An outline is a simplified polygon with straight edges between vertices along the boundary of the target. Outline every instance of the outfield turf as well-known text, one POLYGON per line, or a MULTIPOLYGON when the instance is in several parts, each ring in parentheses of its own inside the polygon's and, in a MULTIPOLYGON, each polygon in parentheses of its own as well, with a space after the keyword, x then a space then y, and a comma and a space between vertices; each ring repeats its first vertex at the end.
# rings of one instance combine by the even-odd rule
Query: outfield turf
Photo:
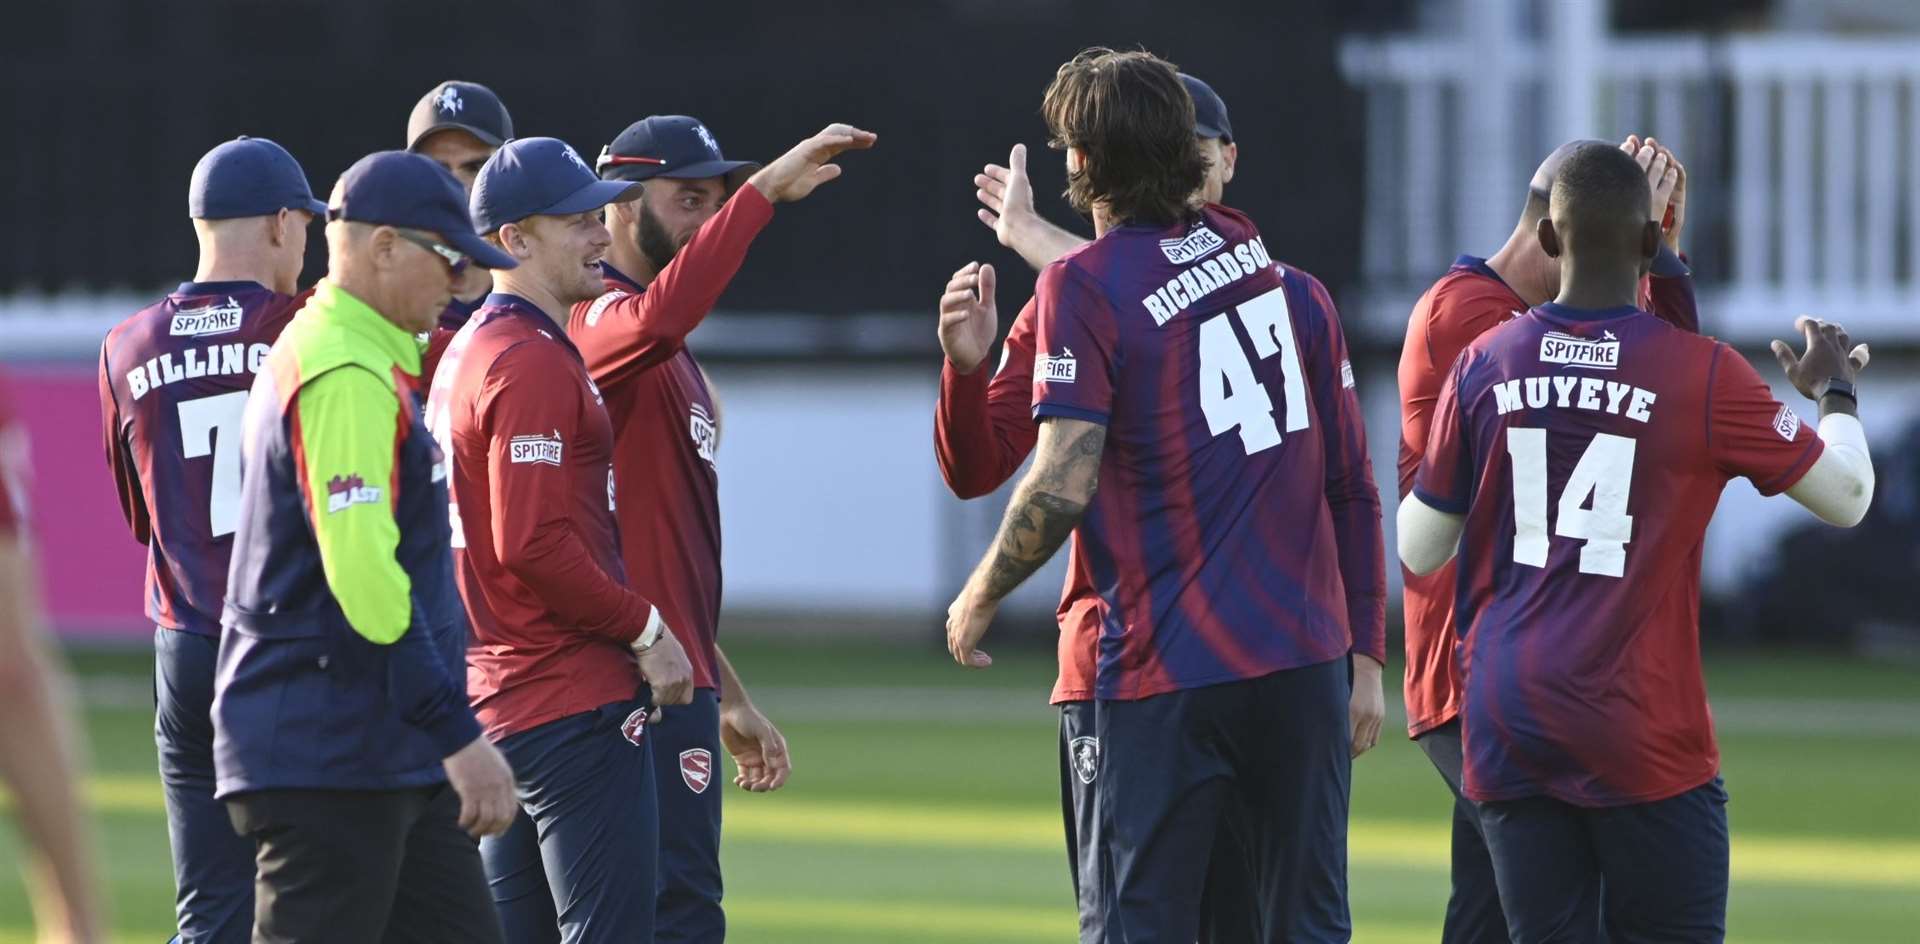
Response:
MULTIPOLYGON (((1058 822, 1055 717, 1042 702, 1052 673, 1047 652, 999 651, 995 668, 970 674, 952 666, 930 636, 919 649, 859 641, 812 645, 732 640, 728 652, 791 741, 797 766, 793 785, 775 796, 729 795, 725 852, 732 940, 752 944, 980 944, 1072 940, 1074 924, 1058 822)), ((1709 657, 1735 836, 1730 940, 1760 944, 1865 944, 1920 941, 1920 732, 1920 669, 1785 655, 1709 657)), ((89 789, 99 810, 117 941, 159 944, 171 931, 172 894, 162 805, 154 776, 144 653, 81 653, 95 763, 89 789)), ((1357 764, 1350 849, 1356 942, 1434 942, 1446 891, 1448 793, 1416 747, 1392 737, 1357 764)), ((32 941, 17 869, 0 870, 0 944, 32 941)), ((12 865, 18 846, 11 832, 0 830, 0 858, 12 865)))

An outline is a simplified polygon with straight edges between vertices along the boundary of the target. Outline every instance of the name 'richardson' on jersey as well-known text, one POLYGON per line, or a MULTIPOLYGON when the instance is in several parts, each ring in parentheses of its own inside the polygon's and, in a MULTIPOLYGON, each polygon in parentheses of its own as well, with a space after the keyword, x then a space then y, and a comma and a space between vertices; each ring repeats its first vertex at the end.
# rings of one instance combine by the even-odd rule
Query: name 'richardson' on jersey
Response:
POLYGON ((1261 270, 1271 267, 1274 261, 1265 248, 1262 238, 1255 236, 1220 252, 1226 241, 1202 224, 1181 239, 1161 241, 1161 250, 1170 262, 1189 265, 1140 301, 1158 325, 1164 325, 1176 315, 1199 303, 1211 294, 1261 270))

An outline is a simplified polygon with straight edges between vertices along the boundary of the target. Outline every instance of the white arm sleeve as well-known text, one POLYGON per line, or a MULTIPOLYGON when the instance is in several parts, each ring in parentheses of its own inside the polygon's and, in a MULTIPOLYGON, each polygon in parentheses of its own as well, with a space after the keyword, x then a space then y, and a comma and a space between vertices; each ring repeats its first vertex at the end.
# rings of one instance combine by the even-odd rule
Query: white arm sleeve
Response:
POLYGON ((1875 477, 1863 428, 1855 416, 1837 413, 1823 417, 1819 425, 1819 436, 1826 447, 1817 461, 1786 494, 1825 522, 1842 527, 1853 527, 1864 518, 1872 499, 1875 477))
POLYGON ((1397 513, 1398 551, 1403 562, 1415 575, 1426 575, 1438 570, 1455 555, 1464 525, 1464 516, 1438 511, 1410 493, 1402 500, 1397 513))

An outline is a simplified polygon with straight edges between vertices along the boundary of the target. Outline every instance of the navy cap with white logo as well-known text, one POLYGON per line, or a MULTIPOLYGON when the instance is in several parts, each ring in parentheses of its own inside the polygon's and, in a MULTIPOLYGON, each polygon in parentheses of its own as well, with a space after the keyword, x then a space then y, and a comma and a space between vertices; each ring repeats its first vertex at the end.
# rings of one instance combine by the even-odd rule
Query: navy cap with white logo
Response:
POLYGON ((1191 75, 1180 73, 1179 77, 1189 92, 1194 102, 1196 119, 1195 132, 1198 137, 1219 139, 1226 143, 1232 143, 1233 136, 1226 106, 1223 101, 1207 83, 1191 75))
POLYGON ((518 264, 511 256, 487 243, 474 229, 465 210, 465 195, 459 182, 437 162, 413 152, 392 150, 374 153, 357 161, 341 176, 331 196, 332 205, 326 209, 329 220, 340 220, 421 230, 437 234, 449 245, 471 257, 480 266, 493 269, 512 269, 518 264))
POLYGON ((271 140, 244 136, 217 146, 202 157, 193 170, 189 192, 189 217, 210 220, 272 215, 283 209, 303 209, 320 216, 326 212, 326 205, 313 197, 305 172, 289 152, 271 140))
POLYGON ((632 124, 603 149, 596 163, 596 169, 602 177, 611 180, 644 180, 656 177, 683 179, 727 178, 728 190, 735 189, 762 165, 753 161, 726 161, 716 139, 702 123, 692 117, 673 115, 661 116, 655 115, 632 124))
POLYGON ((511 140, 488 159, 475 180, 469 205, 473 226, 483 234, 491 234, 504 225, 537 215, 564 215, 591 211, 612 203, 638 199, 642 188, 635 182, 601 180, 569 145, 551 136, 511 140))
POLYGON ((417 149, 423 139, 438 131, 453 129, 466 131, 490 146, 497 147, 513 137, 513 126, 509 113, 497 95, 483 84, 450 79, 437 85, 418 101, 409 118, 407 136, 408 150, 417 149))

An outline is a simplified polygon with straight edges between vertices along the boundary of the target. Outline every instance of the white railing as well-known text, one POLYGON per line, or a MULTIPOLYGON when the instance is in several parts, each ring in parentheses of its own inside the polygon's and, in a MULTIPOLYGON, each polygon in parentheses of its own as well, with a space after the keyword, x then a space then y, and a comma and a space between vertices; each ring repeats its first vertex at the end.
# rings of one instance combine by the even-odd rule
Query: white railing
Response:
POLYGON ((1686 247, 1696 263, 1705 326, 1721 335, 1749 341, 1777 334, 1794 313, 1817 310, 1845 320, 1861 335, 1908 344, 1920 342, 1920 37, 1862 39, 1816 36, 1598 38, 1580 65, 1591 67, 1591 85, 1569 90, 1553 43, 1470 31, 1465 36, 1349 39, 1342 48, 1343 70, 1366 97, 1366 162, 1362 324, 1384 338, 1403 325, 1408 303, 1458 252, 1489 253, 1507 236, 1520 209, 1526 180, 1539 159, 1568 136, 1620 139, 1629 133, 1653 134, 1680 154, 1690 173, 1686 247))

